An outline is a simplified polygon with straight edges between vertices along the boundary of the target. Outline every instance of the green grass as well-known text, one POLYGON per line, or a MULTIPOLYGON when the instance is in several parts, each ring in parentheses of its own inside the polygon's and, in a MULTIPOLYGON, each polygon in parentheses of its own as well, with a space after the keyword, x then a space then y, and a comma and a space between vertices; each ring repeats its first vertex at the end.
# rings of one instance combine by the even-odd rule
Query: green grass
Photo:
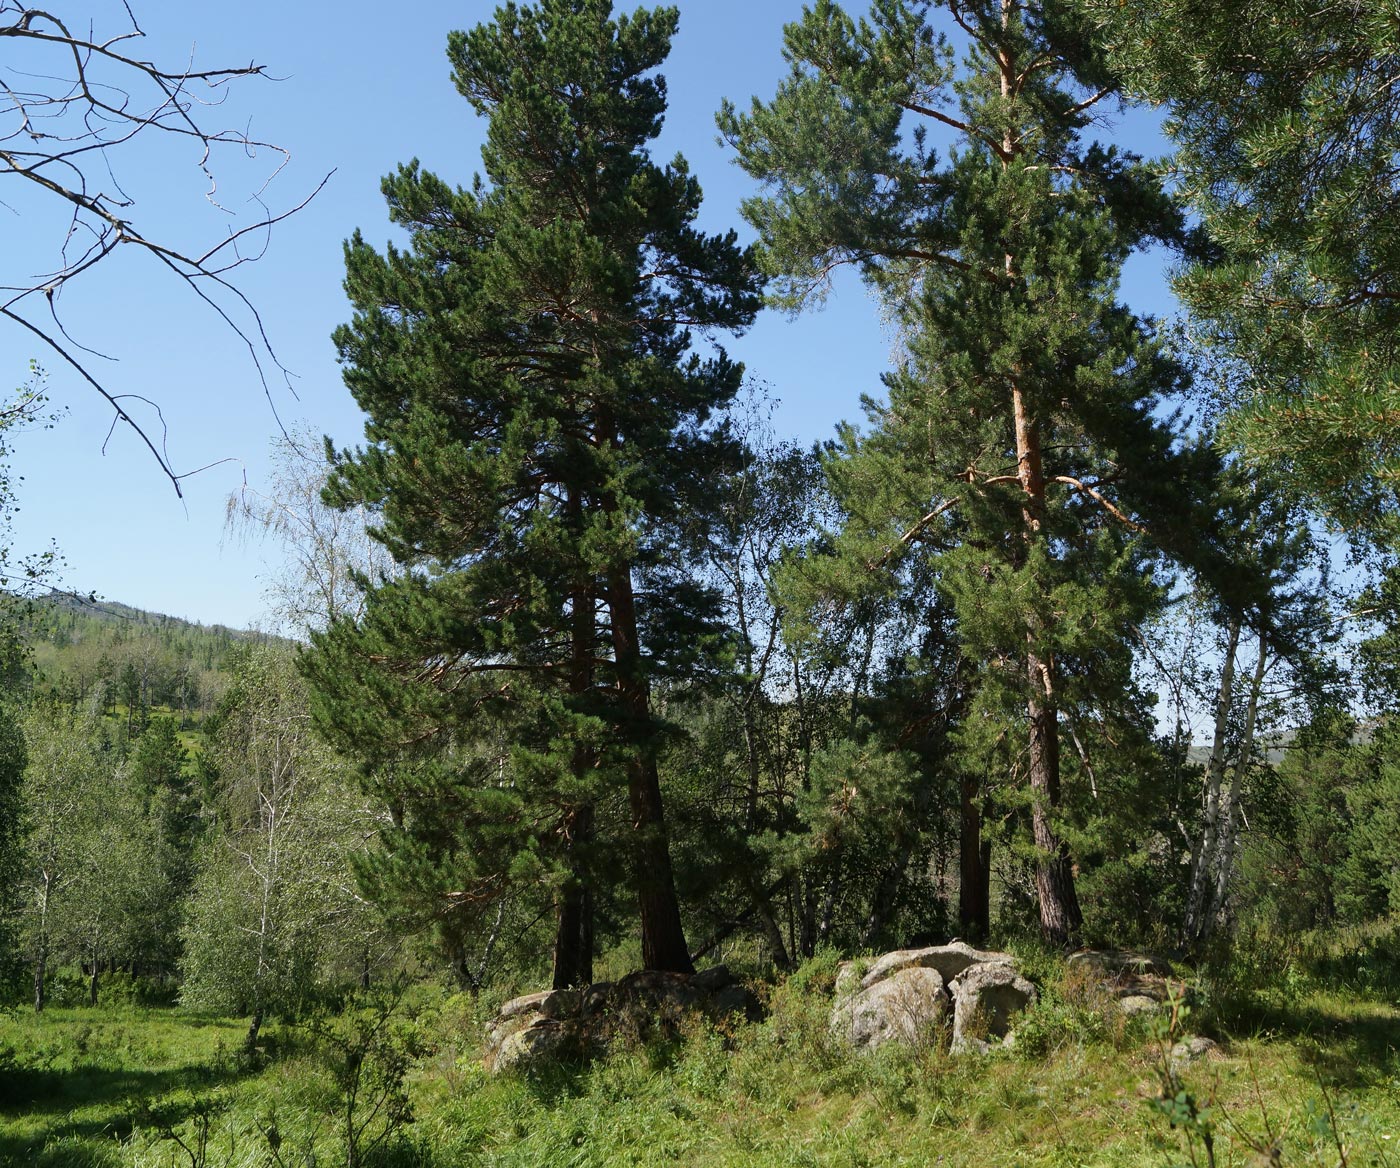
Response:
MULTIPOLYGON (((1122 1025, 1082 988, 1051 982, 1019 1052, 961 1059, 936 1048, 853 1056, 827 1034, 826 976, 809 972, 774 991, 768 1021, 718 1032, 700 1026, 679 1038, 619 1052, 606 1061, 530 1077, 489 1077, 480 1068, 480 1016, 469 1000, 421 993, 402 1034, 413 1053, 407 1084, 417 1118, 404 1141, 389 1141, 376 1163, 399 1167, 689 1165, 860 1168, 901 1165, 1015 1165, 1030 1168, 1126 1168, 1190 1163, 1185 1137, 1150 1106, 1160 1093, 1161 1047, 1141 1027, 1122 1025)), ((12 1047, 11 1068, 0 1079, 0 1165, 201 1165, 156 1131, 160 1121, 191 1144, 204 1114, 210 1135, 205 1167, 268 1164, 268 1132, 275 1127, 285 1163, 345 1164, 335 1125, 339 1089, 308 1038, 282 1031, 263 1066, 242 1071, 230 1054, 241 1041, 244 1021, 116 1008, 108 1011, 64 1010, 0 1019, 0 1052, 12 1047)), ((1220 1039, 1220 1053, 1185 1072, 1186 1083, 1214 1126, 1218 1164, 1251 1165, 1257 1149, 1279 1142, 1282 1165, 1338 1165, 1337 1135, 1351 1165, 1400 1163, 1400 1009, 1385 998, 1311 984, 1253 992, 1210 990, 1187 1022, 1220 1039)))
MULTIPOLYGON (((1185 1162, 1185 1142, 1148 1104, 1160 1093, 1160 1047, 1136 1032, 1089 1026, 1097 1036, 1084 1041, 1071 1026, 1059 1027, 1061 1042, 1041 1058, 1014 1055, 956 1058, 938 1050, 853 1056, 834 1048, 825 1034, 825 1011, 806 1001, 780 1001, 770 1022, 722 1036, 700 1032, 674 1047, 632 1051, 598 1066, 530 1081, 493 1081, 459 1063, 455 1085, 441 1072, 425 1075, 421 1128, 447 1164, 538 1165, 759 1165, 846 1168, 927 1164, 960 1165, 1011 1164, 1035 1168, 1117 1168, 1185 1162)), ((1338 1047, 1314 1034, 1234 1039, 1219 1058, 1198 1065, 1186 1075, 1199 1098, 1213 1103, 1219 1164, 1250 1164, 1255 1146, 1282 1141, 1285 1164, 1338 1163, 1317 1118, 1329 1097, 1347 1142, 1382 1157, 1400 1128, 1395 1047, 1385 1043, 1400 1025, 1393 1007, 1322 998, 1307 1003, 1309 1016, 1330 1018, 1338 1047), (1349 1069, 1342 1084, 1317 1057, 1325 1051, 1349 1069), (1377 1057, 1362 1066, 1347 1062, 1358 1039, 1377 1057)))
POLYGON ((182 1090, 209 1091, 235 1075, 224 1052, 235 1047, 242 1033, 238 1022, 158 1010, 123 1008, 96 1011, 52 1008, 39 1017, 22 1010, 0 1019, 0 1165, 102 1165, 123 1163, 120 1141, 130 1136, 136 1102, 182 1090))

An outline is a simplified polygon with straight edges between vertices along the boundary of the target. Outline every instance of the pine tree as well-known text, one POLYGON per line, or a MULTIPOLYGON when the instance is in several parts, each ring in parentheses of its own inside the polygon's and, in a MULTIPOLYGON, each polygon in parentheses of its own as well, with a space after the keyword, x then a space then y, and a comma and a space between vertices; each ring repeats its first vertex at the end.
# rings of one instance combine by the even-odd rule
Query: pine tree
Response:
POLYGON ((652 706, 652 684, 696 669, 716 637, 714 599, 684 571, 692 516, 703 514, 711 482, 738 457, 737 443, 710 416, 736 393, 742 372, 718 347, 706 357, 692 351, 693 334, 746 327, 759 306, 756 276, 733 234, 706 236, 694 227, 701 191, 681 158, 661 167, 647 153, 665 112, 664 60, 678 21, 673 8, 613 18, 607 0, 545 0, 535 8, 505 4, 492 22, 448 39, 455 85, 488 126, 484 171, 469 189, 455 189, 411 163, 384 182, 392 220, 411 235, 411 248, 378 253, 357 234, 347 246, 347 288, 357 313, 335 336, 349 387, 368 416, 366 448, 339 456, 327 497, 338 505, 370 507, 402 577, 373 584, 359 622, 337 621, 316 643, 307 667, 321 695, 320 717, 343 744, 388 766, 461 757, 463 782, 471 785, 485 742, 510 743, 501 767, 488 770, 528 826, 512 862, 483 879, 474 896, 483 901, 544 864, 557 884, 556 985, 591 979, 593 895, 622 833, 640 908, 644 966, 669 971, 690 969, 672 874, 656 757, 665 727, 652 706))
POLYGON ((1262 5, 1246 0, 1171 0, 1149 5, 1106 0, 1078 0, 1131 90, 1167 107, 1167 130, 1176 146, 1175 175, 1215 245, 1211 262, 1183 270, 1176 287, 1196 318, 1201 336, 1235 369, 1223 399, 1231 434, 1259 465, 1281 470, 1338 519, 1373 536, 1394 536, 1400 441, 1400 188, 1395 159, 1400 146, 1400 89, 1394 81, 1400 56, 1400 24, 1393 4, 1344 4, 1307 0, 1262 5))
MULTIPOLYGON (((721 113, 720 124, 746 169, 768 185, 744 210, 761 236, 761 257, 788 308, 820 296, 834 267, 852 264, 876 291, 908 340, 907 360, 886 379, 887 401, 867 403, 871 432, 846 427, 827 458, 833 489, 846 514, 837 589, 864 571, 873 587, 925 556, 956 616, 958 640, 980 676, 962 745, 1005 760, 1028 794, 1042 933, 1055 944, 1072 940, 1082 923, 1061 804, 1061 724, 1140 714, 1131 677, 1130 629, 1156 602, 1144 532, 1168 542, 1179 533, 1192 475, 1158 409, 1186 384, 1182 371, 1115 294, 1123 260, 1150 239, 1183 242, 1182 219, 1141 160, 1081 137, 1112 87, 1062 5, 1014 0, 947 0, 943 5, 877 0, 858 22, 829 0, 821 0, 785 32, 791 73, 772 102, 721 113), (950 38, 929 24, 932 7, 946 9, 949 30, 967 49, 960 67, 950 38)), ((976 848, 964 847, 965 879, 976 878, 976 848)))

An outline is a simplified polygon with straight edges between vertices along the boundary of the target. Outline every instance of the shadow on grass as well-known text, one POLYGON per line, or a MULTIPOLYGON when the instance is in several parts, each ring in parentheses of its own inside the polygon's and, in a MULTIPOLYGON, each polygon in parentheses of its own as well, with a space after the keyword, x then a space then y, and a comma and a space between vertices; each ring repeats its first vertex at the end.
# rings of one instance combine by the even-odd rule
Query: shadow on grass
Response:
POLYGON ((74 1168, 120 1168, 120 1154, 115 1144, 82 1144, 69 1140, 40 1149, 30 1147, 21 1140, 0 1133, 0 1168, 74 1168))
POLYGON ((188 1117, 197 1104, 197 1096, 250 1073, 228 1066, 196 1064, 150 1071, 127 1071, 80 1064, 66 1071, 19 1067, 0 1073, 0 1166, 42 1164, 105 1165, 114 1161, 103 1143, 114 1144, 130 1135, 136 1104, 182 1089, 191 1092, 189 1107, 170 1116, 178 1123, 188 1117), (29 1119, 33 1134, 17 1134, 9 1120, 29 1119), (47 1159, 40 1156, 44 1147, 61 1142, 62 1156, 47 1159))
POLYGON ((1393 1077, 1400 1069, 1400 1010, 1361 999, 1350 1008, 1334 1007, 1314 1002, 1281 1003, 1267 999, 1254 998, 1218 1012, 1222 1030, 1238 1035, 1269 1034, 1299 1042, 1300 1056, 1330 1086, 1345 1088, 1364 1088, 1393 1077))

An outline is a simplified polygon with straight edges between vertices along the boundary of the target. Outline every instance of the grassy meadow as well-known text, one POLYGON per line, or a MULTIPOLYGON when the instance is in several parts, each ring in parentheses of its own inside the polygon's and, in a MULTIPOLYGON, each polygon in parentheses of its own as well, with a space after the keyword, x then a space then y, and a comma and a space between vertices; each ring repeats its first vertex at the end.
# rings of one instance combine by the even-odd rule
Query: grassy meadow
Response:
POLYGON ((1400 1162, 1400 1007, 1384 994, 1292 975, 1251 987, 1204 979, 1195 985, 1196 1003, 1170 1034, 1162 1023, 1123 1020, 1094 988, 1067 980, 1057 962, 1041 959, 1042 1003, 1022 1020, 1015 1049, 990 1056, 954 1056, 937 1046, 854 1055, 833 1041, 826 1024, 835 958, 819 959, 768 992, 768 1019, 718 1030, 704 1025, 629 1046, 592 1065, 555 1068, 532 1077, 489 1076, 480 1062, 488 1003, 419 986, 395 998, 352 1001, 335 1013, 269 1027, 254 1059, 240 1055, 246 1020, 129 1006, 12 1011, 0 1019, 0 1164, 62 1166, 441 1166, 768 1165, 798 1168, 1007 1164, 1061 1168, 1194 1164, 1364 1165, 1400 1162), (1181 1032, 1211 1035, 1219 1047, 1170 1078, 1168 1049, 1181 1032))

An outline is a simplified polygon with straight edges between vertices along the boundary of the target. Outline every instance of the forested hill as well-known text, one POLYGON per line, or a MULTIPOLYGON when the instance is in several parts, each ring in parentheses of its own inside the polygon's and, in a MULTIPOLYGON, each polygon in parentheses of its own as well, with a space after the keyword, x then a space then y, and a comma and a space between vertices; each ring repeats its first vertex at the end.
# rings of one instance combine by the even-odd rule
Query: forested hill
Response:
POLYGON ((233 659, 241 645, 282 641, 266 633, 196 623, 112 601, 97 601, 56 590, 30 604, 24 625, 35 689, 77 706, 85 703, 101 690, 106 714, 139 723, 155 712, 175 715, 184 730, 199 726, 216 705, 228 684, 233 659))

